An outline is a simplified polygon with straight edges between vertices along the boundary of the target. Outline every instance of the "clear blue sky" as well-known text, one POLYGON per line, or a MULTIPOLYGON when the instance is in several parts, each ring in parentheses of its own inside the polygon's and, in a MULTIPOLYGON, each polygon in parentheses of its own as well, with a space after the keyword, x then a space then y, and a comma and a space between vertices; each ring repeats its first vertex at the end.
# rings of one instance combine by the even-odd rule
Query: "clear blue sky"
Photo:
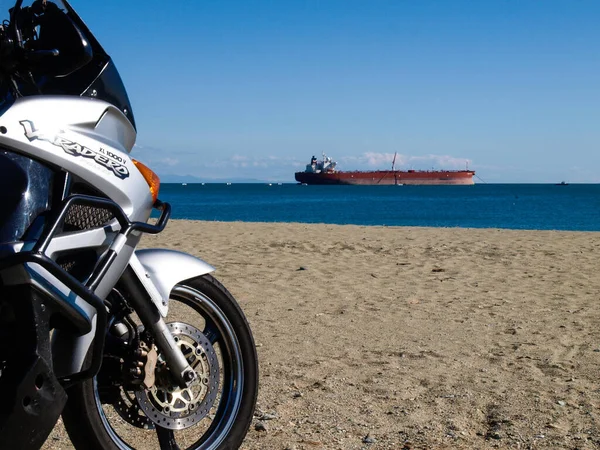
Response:
POLYGON ((302 170, 311 157, 325 151, 343 169, 388 168, 396 151, 404 168, 465 168, 465 160, 486 182, 600 182, 600 0, 470 0, 361 0, 296 1, 194 0, 175 2, 106 0, 99 1, 72 0, 74 6, 116 62, 128 89, 138 126, 136 157, 151 164, 163 178, 169 174, 194 175, 205 181, 215 178, 254 178, 272 181, 293 181, 293 171, 302 170))

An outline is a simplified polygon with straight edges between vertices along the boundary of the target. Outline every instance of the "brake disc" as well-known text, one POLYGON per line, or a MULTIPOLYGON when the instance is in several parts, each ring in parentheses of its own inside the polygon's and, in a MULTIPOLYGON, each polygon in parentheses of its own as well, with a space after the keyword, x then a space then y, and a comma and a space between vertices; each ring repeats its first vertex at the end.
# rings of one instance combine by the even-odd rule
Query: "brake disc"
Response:
POLYGON ((154 429, 154 423, 150 421, 143 411, 141 409, 136 398, 135 397, 133 392, 120 389, 118 400, 112 403, 114 409, 124 421, 138 428, 147 429, 154 429))
POLYGON ((148 418, 156 425, 167 429, 180 430, 196 424, 202 420, 210 411, 215 401, 218 391, 220 374, 217 355, 212 345, 203 333, 191 325, 180 322, 167 323, 173 336, 189 364, 196 372, 198 378, 188 387, 183 389, 172 381, 172 377, 168 375, 166 364, 160 357, 156 369, 156 381, 150 389, 141 390, 136 392, 136 398, 140 407, 148 418))

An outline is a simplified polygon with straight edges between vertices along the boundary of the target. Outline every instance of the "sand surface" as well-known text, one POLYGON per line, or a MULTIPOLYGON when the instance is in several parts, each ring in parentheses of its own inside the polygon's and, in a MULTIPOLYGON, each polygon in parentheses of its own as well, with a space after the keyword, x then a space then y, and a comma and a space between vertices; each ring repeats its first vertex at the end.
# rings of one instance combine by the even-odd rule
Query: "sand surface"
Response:
MULTIPOLYGON (((190 252, 217 267, 215 274, 240 302, 254 331, 260 361, 261 377, 257 416, 243 448, 252 449, 553 448, 600 448, 600 273, 600 233, 346 226, 291 224, 263 224, 172 221, 161 236, 144 238, 142 247, 165 247, 190 252), (276 418, 262 421, 267 431, 254 430, 264 412, 276 418)), ((47 449, 71 448, 59 425, 46 444, 47 449)))

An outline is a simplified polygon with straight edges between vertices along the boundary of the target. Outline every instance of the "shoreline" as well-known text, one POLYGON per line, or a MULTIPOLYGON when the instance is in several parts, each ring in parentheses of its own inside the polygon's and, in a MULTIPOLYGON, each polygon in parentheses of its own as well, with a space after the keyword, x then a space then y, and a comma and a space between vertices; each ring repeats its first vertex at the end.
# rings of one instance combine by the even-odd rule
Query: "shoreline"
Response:
MULTIPOLYGON (((351 227, 361 227, 390 229, 435 230, 445 230, 488 231, 541 232, 578 233, 584 233, 599 234, 600 230, 574 230, 552 229, 507 228, 491 227, 492 228, 480 227, 442 226, 425 226, 403 225, 367 224, 346 224, 317 222, 281 222, 275 221, 271 222, 259 221, 248 221, 234 220, 230 221, 222 220, 209 220, 182 218, 175 218, 173 217, 168 220, 167 229, 171 223, 184 222, 188 222, 191 224, 237 224, 241 225, 245 224, 254 225, 286 225, 309 226, 328 226, 351 227)), ((149 221, 157 219, 153 217, 149 221)))

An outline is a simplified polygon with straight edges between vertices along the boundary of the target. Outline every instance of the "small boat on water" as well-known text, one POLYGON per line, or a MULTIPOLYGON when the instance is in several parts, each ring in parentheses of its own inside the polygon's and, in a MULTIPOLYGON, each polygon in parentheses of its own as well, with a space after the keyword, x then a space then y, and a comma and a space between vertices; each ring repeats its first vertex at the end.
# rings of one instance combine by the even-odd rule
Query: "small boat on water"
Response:
POLYGON ((554 185, 561 186, 565 186, 569 184, 564 181, 559 182, 561 183, 557 183, 554 185))

